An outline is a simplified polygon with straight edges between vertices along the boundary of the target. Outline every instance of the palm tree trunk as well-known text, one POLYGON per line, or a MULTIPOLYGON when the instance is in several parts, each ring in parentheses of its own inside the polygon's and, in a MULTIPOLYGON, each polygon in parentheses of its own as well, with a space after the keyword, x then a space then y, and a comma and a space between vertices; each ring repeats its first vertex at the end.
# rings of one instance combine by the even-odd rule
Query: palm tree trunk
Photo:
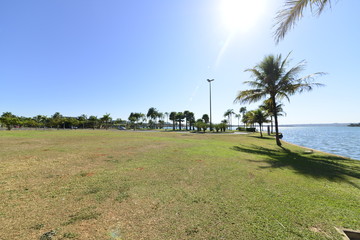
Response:
MULTIPOLYGON (((276 107, 274 107, 273 110, 275 125, 276 140, 276 144, 279 146, 281 146, 282 145, 280 141, 278 127, 277 111, 276 107)), ((271 97, 272 102, 273 106, 276 106, 275 96, 271 97)))

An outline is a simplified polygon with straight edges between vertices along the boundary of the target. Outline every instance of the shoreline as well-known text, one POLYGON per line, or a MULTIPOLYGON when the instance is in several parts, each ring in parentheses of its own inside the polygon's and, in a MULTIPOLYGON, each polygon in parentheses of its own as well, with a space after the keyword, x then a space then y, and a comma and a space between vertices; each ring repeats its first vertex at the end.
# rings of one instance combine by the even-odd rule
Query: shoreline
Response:
POLYGON ((347 160, 351 160, 360 161, 360 160, 351 158, 349 157, 344 156, 331 153, 323 151, 316 149, 311 148, 296 144, 283 140, 281 140, 281 141, 286 143, 290 145, 296 146, 304 149, 310 150, 312 151, 321 153, 333 156, 342 158, 347 160))

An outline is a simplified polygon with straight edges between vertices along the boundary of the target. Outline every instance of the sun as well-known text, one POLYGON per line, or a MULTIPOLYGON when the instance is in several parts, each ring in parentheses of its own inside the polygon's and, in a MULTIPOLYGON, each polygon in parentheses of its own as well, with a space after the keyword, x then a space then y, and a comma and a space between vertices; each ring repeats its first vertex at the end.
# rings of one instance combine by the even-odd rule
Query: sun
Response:
POLYGON ((265 6, 265 0, 221 0, 220 10, 221 12, 221 18, 225 26, 229 31, 234 32, 246 32, 250 30, 256 23, 259 18, 263 15, 265 6))

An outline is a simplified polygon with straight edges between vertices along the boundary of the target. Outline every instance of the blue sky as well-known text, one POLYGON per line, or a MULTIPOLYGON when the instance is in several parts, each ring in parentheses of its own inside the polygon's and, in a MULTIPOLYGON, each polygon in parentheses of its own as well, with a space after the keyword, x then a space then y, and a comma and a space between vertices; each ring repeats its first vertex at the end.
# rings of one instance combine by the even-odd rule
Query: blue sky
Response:
POLYGON ((32 117, 38 114, 50 116, 57 111, 66 116, 78 116, 82 114, 101 116, 109 112, 113 118, 127 119, 131 112, 146 112, 152 106, 163 112, 191 110, 199 118, 205 113, 209 113, 209 86, 206 79, 216 79, 212 84, 213 122, 220 122, 226 109, 233 109, 236 113, 241 106, 246 106, 248 110, 254 109, 260 104, 244 105, 232 103, 238 91, 248 89, 242 82, 250 79, 250 75, 243 70, 253 67, 268 54, 287 54, 291 51, 292 65, 305 59, 308 65, 303 75, 321 71, 329 73, 316 80, 327 85, 311 92, 293 96, 290 103, 284 101, 287 116, 280 119, 280 124, 301 123, 337 123, 360 122, 360 81, 358 72, 360 68, 360 33, 358 29, 360 0, 333 1, 331 9, 327 9, 319 18, 307 13, 277 46, 272 38, 274 17, 286 0, 258 0, 256 10, 239 0, 239 9, 235 12, 242 15, 231 27, 223 10, 224 0, 125 1, 121 0, 94 1, 90 0, 41 0, 27 1, 16 0, 0 2, 0 82, 2 89, 0 96, 0 112, 9 111, 17 115, 32 117))

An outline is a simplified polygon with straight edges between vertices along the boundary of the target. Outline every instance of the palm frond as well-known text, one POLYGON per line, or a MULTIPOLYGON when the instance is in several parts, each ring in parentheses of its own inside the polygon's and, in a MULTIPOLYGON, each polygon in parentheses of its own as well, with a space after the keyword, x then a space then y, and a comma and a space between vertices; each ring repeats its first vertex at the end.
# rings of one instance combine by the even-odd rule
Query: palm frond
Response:
POLYGON ((310 4, 311 10, 313 13, 313 6, 316 6, 317 9, 316 12, 317 15, 321 14, 327 4, 330 4, 330 0, 287 0, 282 10, 278 11, 277 15, 275 18, 276 23, 275 23, 274 27, 277 26, 276 31, 275 29, 274 35, 276 43, 283 39, 286 34, 290 29, 294 27, 296 22, 303 16, 303 12, 306 7, 310 4))
POLYGON ((234 101, 234 103, 251 103, 256 102, 266 97, 266 92, 265 92, 261 89, 250 89, 252 90, 248 90, 240 91, 234 101))

